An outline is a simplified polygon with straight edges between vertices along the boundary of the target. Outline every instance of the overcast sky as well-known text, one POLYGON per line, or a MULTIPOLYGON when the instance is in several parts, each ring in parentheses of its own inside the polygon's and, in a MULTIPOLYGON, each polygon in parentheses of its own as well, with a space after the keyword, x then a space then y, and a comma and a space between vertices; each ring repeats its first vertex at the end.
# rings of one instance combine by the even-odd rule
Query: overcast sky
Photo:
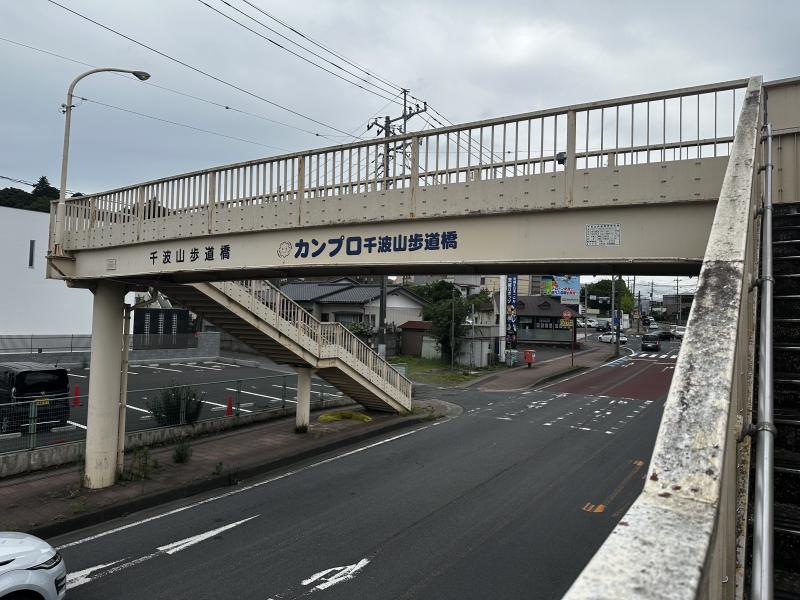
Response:
MULTIPOLYGON (((409 88, 452 121, 457 122, 761 74, 768 80, 798 75, 800 3, 792 1, 651 2, 415 1, 394 2, 345 0, 302 2, 248 1, 386 80, 409 88)), ((81 101, 74 112, 68 188, 89 193, 191 170, 347 141, 342 133, 303 119, 207 78, 84 20, 45 0, 3 0, 0 4, 0 37, 93 65, 143 69, 152 74, 150 82, 260 116, 256 118, 172 93, 127 77, 100 73, 80 83, 77 94, 100 102, 252 142, 231 140, 81 101), (266 121, 265 117, 304 129, 310 133, 266 121), (326 139, 314 136, 314 132, 331 135, 326 139)), ((64 5, 175 58, 342 131, 365 135, 364 127, 370 116, 399 113, 384 100, 333 77, 220 16, 197 0, 57 0, 64 5)), ((71 79, 88 68, 0 40, 3 91, 0 127, 0 175, 33 181, 43 173, 57 186, 64 118, 59 109, 71 79)), ((204 1, 271 38, 280 39, 218 0, 204 1)), ((225 1, 286 34, 292 34, 240 0, 225 1)), ((423 121, 415 121, 409 128, 423 128, 423 121)))

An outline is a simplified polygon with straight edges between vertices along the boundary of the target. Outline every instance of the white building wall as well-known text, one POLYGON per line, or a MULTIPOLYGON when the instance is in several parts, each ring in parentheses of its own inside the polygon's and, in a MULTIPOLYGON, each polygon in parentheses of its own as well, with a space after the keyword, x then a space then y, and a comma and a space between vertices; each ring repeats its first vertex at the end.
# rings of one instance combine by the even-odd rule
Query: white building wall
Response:
MULTIPOLYGON (((393 325, 398 326, 408 321, 418 321, 422 320, 422 306, 416 301, 408 297, 401 294, 387 295, 387 306, 386 319, 387 325, 393 325)), ((379 312, 379 299, 364 305, 365 314, 369 316, 377 324, 379 312)))
POLYGON ((92 293, 85 289, 68 288, 65 282, 45 279, 49 218, 50 214, 4 207, 0 207, 0 290, 0 335, 51 334, 86 334, 91 333, 92 293), (35 241, 33 266, 29 268, 29 249, 31 240, 35 241))

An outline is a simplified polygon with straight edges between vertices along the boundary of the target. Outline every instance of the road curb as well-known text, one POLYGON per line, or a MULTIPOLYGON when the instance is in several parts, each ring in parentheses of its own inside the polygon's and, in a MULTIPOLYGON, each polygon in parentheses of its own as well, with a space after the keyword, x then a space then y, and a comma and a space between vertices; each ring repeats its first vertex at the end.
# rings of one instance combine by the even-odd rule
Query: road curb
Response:
POLYGON ((191 483, 181 487, 144 496, 58 522, 31 528, 28 533, 46 539, 98 524, 142 510, 223 487, 232 487, 244 480, 257 476, 351 445, 397 430, 417 425, 430 419, 429 413, 391 422, 364 432, 305 450, 293 455, 280 457, 230 473, 191 483))

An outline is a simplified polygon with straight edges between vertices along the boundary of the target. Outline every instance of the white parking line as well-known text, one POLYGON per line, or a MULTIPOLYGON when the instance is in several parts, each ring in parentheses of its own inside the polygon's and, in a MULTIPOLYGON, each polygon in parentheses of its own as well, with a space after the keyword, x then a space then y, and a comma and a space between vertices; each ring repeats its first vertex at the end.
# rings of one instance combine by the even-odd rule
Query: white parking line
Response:
POLYGON ((218 371, 223 369, 219 367, 205 367, 201 365, 194 364, 180 363, 170 363, 171 366, 185 366, 197 369, 202 369, 218 371))
POLYGON ((129 409, 145 413, 150 414, 150 411, 147 410, 130 404, 126 404, 126 407, 129 409))
MULTIPOLYGON (((274 400, 278 401, 282 401, 281 398, 244 390, 240 390, 241 393, 274 400)), ((236 392, 237 390, 234 388, 224 388, 228 391, 236 392)), ((286 402, 294 403, 296 404, 297 402, 293 400, 288 400, 287 398, 286 402)))
POLYGON ((88 429, 87 428, 86 426, 72 421, 67 421, 68 424, 73 425, 84 430, 88 429))
MULTIPOLYGON (((222 404, 211 401, 206 400, 202 400, 203 403, 211 405, 217 407, 227 408, 227 404, 222 404)), ((248 413, 252 412, 253 411, 245 409, 240 407, 240 411, 248 413)), ((246 393, 243 390, 242 393, 246 393)), ((232 391, 236 391, 235 389, 232 391)))
POLYGON ((156 366, 148 365, 140 365, 143 367, 158 370, 168 371, 175 372, 182 372, 181 370, 165 368, 156 366))
MULTIPOLYGON (((297 389, 296 387, 286 386, 286 389, 294 390, 298 390, 297 389)), ((316 391, 312 389, 310 393, 322 394, 322 392, 318 391, 316 391)), ((273 387, 282 388, 283 388, 283 385, 273 384, 273 387)), ((329 395, 334 395, 336 396, 341 395, 341 392, 339 392, 335 394, 331 394, 329 395)), ((327 386, 330 387, 332 386, 327 386)))
POLYGON ((221 366, 226 367, 240 368, 240 365, 224 363, 222 363, 211 361, 207 361, 203 364, 208 364, 217 365, 221 366))
POLYGON ((73 373, 68 373, 69 376, 81 378, 88 378, 88 376, 75 374, 73 373))

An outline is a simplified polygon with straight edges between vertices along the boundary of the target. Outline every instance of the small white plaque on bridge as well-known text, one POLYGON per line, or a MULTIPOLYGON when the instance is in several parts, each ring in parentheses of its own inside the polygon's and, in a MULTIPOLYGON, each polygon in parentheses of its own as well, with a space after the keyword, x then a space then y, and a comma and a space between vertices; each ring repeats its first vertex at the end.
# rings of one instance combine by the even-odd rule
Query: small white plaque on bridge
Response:
POLYGON ((596 224, 586 224, 586 246, 619 246, 621 238, 621 223, 596 223, 596 224))

